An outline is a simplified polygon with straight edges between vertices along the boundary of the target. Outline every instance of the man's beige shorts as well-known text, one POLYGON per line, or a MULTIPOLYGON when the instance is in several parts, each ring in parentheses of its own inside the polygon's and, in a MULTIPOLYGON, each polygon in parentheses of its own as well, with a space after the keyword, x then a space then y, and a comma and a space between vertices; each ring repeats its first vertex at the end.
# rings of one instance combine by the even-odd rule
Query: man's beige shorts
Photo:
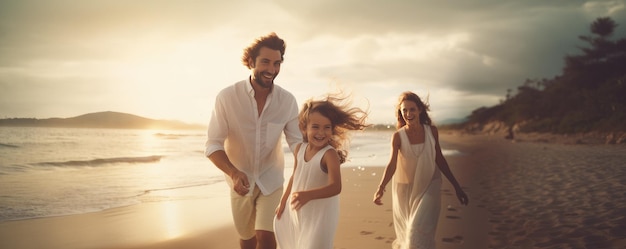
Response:
POLYGON ((261 230, 273 232, 273 220, 275 215, 275 211, 280 202, 282 195, 283 188, 281 187, 269 195, 266 196, 262 194, 259 188, 255 186, 252 195, 241 196, 238 194, 231 188, 231 205, 234 223, 235 227, 240 235, 241 239, 246 240, 250 239, 255 236, 257 230, 261 230))

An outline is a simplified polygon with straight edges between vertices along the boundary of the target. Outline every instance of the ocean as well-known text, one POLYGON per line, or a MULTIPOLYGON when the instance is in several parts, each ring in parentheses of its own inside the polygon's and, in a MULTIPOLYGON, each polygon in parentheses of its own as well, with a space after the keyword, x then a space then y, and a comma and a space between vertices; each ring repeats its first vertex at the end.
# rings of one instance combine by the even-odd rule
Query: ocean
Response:
MULTIPOLYGON (((199 193, 195 191, 175 191, 185 189, 223 183, 225 176, 203 155, 206 133, 202 130, 149 130, 16 127, 0 127, 0 222, 5 221, 86 213, 142 203, 187 199, 210 198, 211 193, 199 193)), ((348 160, 342 167, 351 167, 355 170, 373 166, 385 166, 388 160, 391 132, 356 132, 352 134, 348 160)), ((285 155, 286 178, 292 173, 293 158, 283 140, 285 155)), ((459 152, 444 149, 444 155, 452 155, 459 152)))

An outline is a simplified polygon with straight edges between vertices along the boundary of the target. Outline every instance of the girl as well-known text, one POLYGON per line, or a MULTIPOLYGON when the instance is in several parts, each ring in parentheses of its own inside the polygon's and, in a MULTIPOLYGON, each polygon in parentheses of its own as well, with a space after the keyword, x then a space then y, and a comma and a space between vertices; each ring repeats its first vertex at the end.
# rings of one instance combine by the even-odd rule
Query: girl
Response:
POLYGON ((274 222, 274 229, 279 247, 283 249, 316 249, 333 248, 334 235, 337 227, 339 212, 339 200, 338 195, 341 191, 341 185, 340 164, 346 161, 347 152, 343 149, 344 143, 348 141, 347 130, 362 130, 367 126, 363 123, 368 114, 358 108, 350 108, 342 102, 346 99, 328 96, 325 100, 318 101, 308 100, 299 114, 299 126, 303 134, 303 143, 298 145, 294 153, 295 157, 294 170, 277 210, 274 222))
POLYGON ((396 112, 398 130, 393 135, 391 157, 374 198, 374 204, 382 205, 381 199, 385 191, 386 186, 393 176, 392 192, 393 212, 393 221, 396 239, 393 243, 393 248, 435 248, 435 235, 440 209, 441 172, 449 180, 454 187, 458 200, 464 205, 468 205, 468 198, 454 177, 441 151, 438 136, 438 129, 432 123, 428 114, 429 106, 423 103, 417 95, 411 92, 404 92, 400 97, 396 112))

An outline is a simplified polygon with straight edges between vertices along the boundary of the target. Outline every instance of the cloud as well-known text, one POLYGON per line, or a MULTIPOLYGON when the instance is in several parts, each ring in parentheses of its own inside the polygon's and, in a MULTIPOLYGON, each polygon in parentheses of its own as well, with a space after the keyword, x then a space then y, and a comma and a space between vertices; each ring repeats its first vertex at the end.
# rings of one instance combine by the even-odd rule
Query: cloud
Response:
POLYGON ((345 41, 339 47, 340 55, 352 49, 359 52, 350 57, 359 61, 320 68, 319 75, 325 77, 340 75, 358 81, 379 81, 383 78, 411 84, 426 82, 444 84, 458 91, 505 95, 507 88, 514 88, 528 78, 551 78, 560 73, 565 55, 579 52, 577 48, 581 44, 577 37, 588 32, 588 24, 598 16, 586 15, 592 8, 596 14, 614 14, 621 21, 625 15, 619 11, 624 2, 617 1, 580 3, 571 1, 525 1, 509 2, 495 1, 465 2, 453 5, 444 2, 396 1, 389 2, 375 1, 344 1, 340 3, 323 1, 307 5, 297 6, 284 3, 302 18, 304 23, 314 23, 312 33, 335 37, 345 41))
POLYGON ((298 2, 283 0, 265 2, 243 1, 86 1, 52 0, 48 1, 9 0, 0 2, 0 59, 1 115, 28 116, 60 116, 70 109, 77 112, 100 108, 106 110, 127 111, 154 117, 170 117, 204 122, 217 90, 244 78, 248 73, 239 61, 242 49, 256 37, 275 31, 288 42, 286 59, 277 82, 293 92, 300 101, 312 96, 320 95, 338 85, 353 89, 356 97, 368 99, 376 122, 394 121, 389 111, 400 93, 409 89, 431 97, 433 115, 442 118, 465 116, 478 107, 494 105, 506 94, 507 89, 515 89, 528 78, 550 78, 560 74, 564 55, 579 53, 578 47, 586 45, 577 36, 589 34, 589 23, 601 16, 610 16, 619 24, 614 37, 624 37, 626 33, 626 1, 586 1, 552 0, 503 1, 491 0, 447 2, 431 1, 326 0, 298 2))

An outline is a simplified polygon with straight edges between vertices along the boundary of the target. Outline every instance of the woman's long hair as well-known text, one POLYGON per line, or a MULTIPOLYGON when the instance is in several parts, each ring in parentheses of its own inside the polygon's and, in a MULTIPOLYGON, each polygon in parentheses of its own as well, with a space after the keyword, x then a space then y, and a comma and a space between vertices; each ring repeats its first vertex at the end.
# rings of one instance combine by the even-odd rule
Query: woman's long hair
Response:
POLYGON ((432 121, 428 114, 429 108, 429 104, 422 101, 417 94, 412 92, 408 91, 402 93, 399 98, 398 102, 396 106, 396 110, 395 114, 397 119, 397 129, 399 129, 406 125, 406 123, 402 115, 401 107, 400 106, 403 101, 410 101, 414 102, 421 111, 419 117, 421 125, 422 124, 432 125, 432 121))

